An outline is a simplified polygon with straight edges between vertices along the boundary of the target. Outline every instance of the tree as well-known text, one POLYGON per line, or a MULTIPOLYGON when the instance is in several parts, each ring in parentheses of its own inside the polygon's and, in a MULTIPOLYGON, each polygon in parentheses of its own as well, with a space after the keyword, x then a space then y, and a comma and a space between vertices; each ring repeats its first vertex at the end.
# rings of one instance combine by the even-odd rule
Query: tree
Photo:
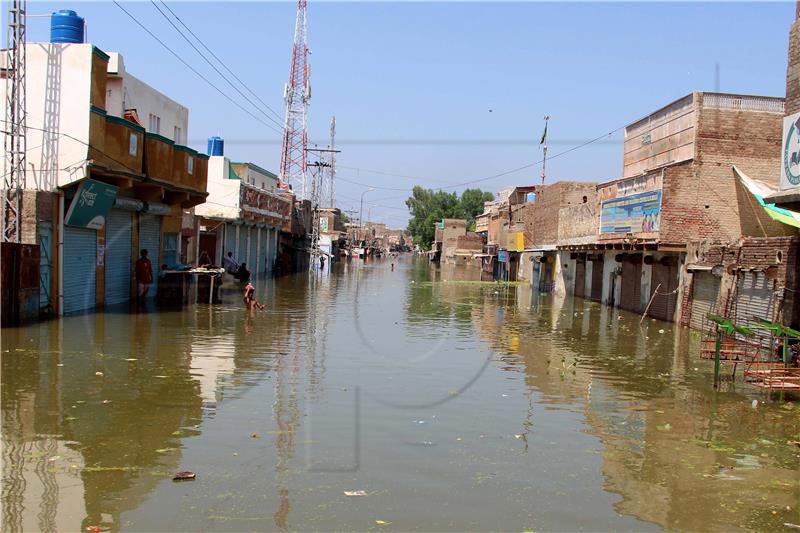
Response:
POLYGON ((459 206, 460 214, 459 218, 463 218, 467 220, 467 225, 468 231, 475 231, 475 220, 477 215, 483 213, 484 209, 484 203, 488 201, 492 201, 494 198, 492 193, 483 191, 479 189, 467 189, 462 192, 459 206))
POLYGON ((465 218, 468 222, 468 226, 474 230, 475 217, 483 211, 483 202, 493 200, 493 194, 476 189, 466 189, 459 199, 457 193, 447 193, 424 188, 420 186, 415 186, 410 197, 405 201, 411 215, 407 231, 414 237, 414 241, 423 249, 428 249, 435 238, 435 224, 446 218, 465 218))

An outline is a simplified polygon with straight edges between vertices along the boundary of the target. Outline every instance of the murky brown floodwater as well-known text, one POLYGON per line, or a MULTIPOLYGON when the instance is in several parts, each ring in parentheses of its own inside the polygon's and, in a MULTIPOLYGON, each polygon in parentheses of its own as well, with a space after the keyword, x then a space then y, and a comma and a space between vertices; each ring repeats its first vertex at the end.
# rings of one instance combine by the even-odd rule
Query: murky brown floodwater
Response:
POLYGON ((716 530, 783 531, 783 522, 800 523, 800 449, 786 442, 800 439, 800 402, 750 405, 760 394, 740 383, 716 394, 710 387, 711 365, 697 359, 698 337, 667 324, 649 321, 641 333, 635 316, 608 310, 588 301, 539 296, 523 285, 507 288, 457 281, 470 278, 464 271, 432 271, 426 261, 405 257, 393 273, 388 262, 338 264, 330 276, 315 279, 305 275, 257 284, 268 309, 249 318, 237 292, 226 293, 224 306, 194 306, 182 312, 86 315, 2 332, 3 530, 115 531, 366 530, 716 530), (175 483, 171 475, 184 469, 197 472, 196 481, 175 483), (342 491, 365 490, 369 496, 347 497, 342 491))

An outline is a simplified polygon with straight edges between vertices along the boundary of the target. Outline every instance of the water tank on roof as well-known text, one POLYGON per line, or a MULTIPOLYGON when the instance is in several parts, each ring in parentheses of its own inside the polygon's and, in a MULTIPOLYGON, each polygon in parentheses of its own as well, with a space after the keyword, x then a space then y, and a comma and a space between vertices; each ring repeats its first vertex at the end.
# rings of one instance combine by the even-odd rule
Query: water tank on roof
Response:
POLYGON ((84 19, 71 10, 59 10, 51 14, 50 42, 55 43, 84 43, 84 19))
POLYGON ((213 136, 208 139, 207 150, 208 155, 213 156, 224 156, 224 141, 221 137, 217 136, 213 136))

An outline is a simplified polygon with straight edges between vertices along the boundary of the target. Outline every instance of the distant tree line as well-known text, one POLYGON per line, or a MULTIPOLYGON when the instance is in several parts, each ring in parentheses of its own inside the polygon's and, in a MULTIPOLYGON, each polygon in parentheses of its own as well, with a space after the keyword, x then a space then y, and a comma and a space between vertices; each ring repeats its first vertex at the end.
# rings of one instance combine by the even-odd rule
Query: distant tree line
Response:
POLYGON ((468 231, 475 231, 475 217, 482 213, 484 208, 484 202, 494 200, 493 194, 476 189, 465 189, 460 196, 456 192, 448 193, 424 188, 420 186, 415 186, 411 196, 405 201, 411 216, 407 230, 414 238, 414 243, 419 244, 422 249, 429 249, 435 235, 435 224, 445 218, 466 219, 468 231))

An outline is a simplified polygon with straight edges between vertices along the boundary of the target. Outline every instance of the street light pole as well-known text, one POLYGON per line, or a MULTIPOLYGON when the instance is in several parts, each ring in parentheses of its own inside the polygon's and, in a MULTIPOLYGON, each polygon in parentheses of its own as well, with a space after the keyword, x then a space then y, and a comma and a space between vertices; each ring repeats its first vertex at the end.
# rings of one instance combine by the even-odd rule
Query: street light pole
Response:
POLYGON ((359 224, 359 229, 360 231, 363 227, 363 219, 362 221, 363 213, 363 203, 364 195, 369 192, 370 192, 376 189, 370 187, 366 190, 362 192, 361 197, 360 205, 359 224))

